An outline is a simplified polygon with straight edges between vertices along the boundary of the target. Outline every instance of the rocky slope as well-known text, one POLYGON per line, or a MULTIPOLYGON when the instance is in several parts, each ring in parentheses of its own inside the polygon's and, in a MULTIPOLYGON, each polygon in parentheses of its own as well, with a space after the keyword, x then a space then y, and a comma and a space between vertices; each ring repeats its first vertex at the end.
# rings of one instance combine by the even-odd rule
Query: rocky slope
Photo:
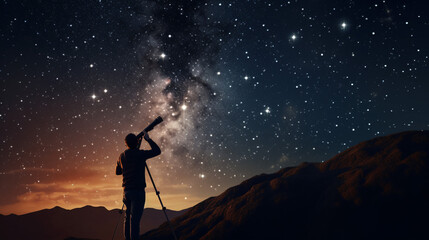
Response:
MULTIPOLYGON (((323 163, 304 163, 296 167, 285 168, 273 174, 261 174, 229 189, 220 195, 206 200, 189 209, 186 213, 172 220, 177 236, 182 239, 331 239, 429 239, 429 234, 426 229, 429 224, 429 131, 412 131, 375 138, 352 147, 323 163)), ((158 229, 150 231, 141 237, 148 240, 173 239, 167 225, 163 224, 158 229)))

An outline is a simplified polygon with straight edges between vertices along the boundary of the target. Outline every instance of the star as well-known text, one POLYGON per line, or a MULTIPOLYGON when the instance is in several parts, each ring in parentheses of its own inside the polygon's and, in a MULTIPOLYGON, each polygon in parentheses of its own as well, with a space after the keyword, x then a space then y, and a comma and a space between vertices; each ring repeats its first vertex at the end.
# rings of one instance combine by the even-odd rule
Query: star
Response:
POLYGON ((265 110, 265 111, 267 114, 271 113, 271 111, 270 107, 267 107, 265 110))
POLYGON ((160 55, 161 59, 165 59, 166 55, 165 53, 161 53, 160 55))

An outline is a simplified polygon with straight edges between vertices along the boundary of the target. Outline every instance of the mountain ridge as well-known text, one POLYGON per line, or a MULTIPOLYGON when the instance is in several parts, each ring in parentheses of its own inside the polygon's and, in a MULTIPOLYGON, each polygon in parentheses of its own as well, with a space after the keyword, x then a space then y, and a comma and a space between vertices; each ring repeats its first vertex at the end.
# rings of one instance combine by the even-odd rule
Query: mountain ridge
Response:
MULTIPOLYGON (((55 206, 51 208, 47 208, 41 209, 31 212, 20 214, 11 213, 9 214, 1 214, 0 212, 0 216, 6 216, 4 217, 11 216, 23 216, 28 214, 32 214, 48 210, 59 210, 70 211, 75 210, 88 208, 97 209, 103 209, 110 212, 115 211, 120 211, 121 209, 116 208, 108 210, 105 206, 96 206, 90 205, 86 205, 84 206, 71 209, 67 209, 60 206, 55 206)), ((187 210, 188 209, 177 210, 173 210, 167 209, 167 211, 180 212, 187 210)), ((153 210, 162 211, 162 209, 152 208, 145 208, 145 210, 153 210)))
MULTIPOLYGON (((111 239, 115 226, 120 218, 119 209, 108 210, 103 206, 93 206, 88 205, 81 207, 68 210, 58 206, 48 209, 44 209, 33 212, 20 215, 13 214, 7 215, 0 215, 0 238, 3 239, 63 239, 111 239), (18 232, 17 229, 24 229, 18 232)), ((164 213, 160 210, 149 208, 145 208, 141 224, 141 232, 143 233, 158 226, 165 221, 164 213)), ((174 217, 182 214, 185 210, 178 211, 170 210, 166 210, 169 217, 174 217)), ((123 230, 121 225, 117 228, 116 239, 123 237, 123 230)))
MULTIPOLYGON (((180 239, 348 239, 421 238, 426 232, 422 231, 429 222, 426 217, 429 213, 429 131, 409 131, 372 139, 358 144, 322 163, 303 163, 295 167, 289 167, 272 174, 261 174, 244 181, 240 184, 230 188, 218 196, 206 199, 171 221, 180 239)), ((163 224, 158 228, 144 234, 142 238, 152 240, 171 239, 171 234, 167 225, 163 224)))

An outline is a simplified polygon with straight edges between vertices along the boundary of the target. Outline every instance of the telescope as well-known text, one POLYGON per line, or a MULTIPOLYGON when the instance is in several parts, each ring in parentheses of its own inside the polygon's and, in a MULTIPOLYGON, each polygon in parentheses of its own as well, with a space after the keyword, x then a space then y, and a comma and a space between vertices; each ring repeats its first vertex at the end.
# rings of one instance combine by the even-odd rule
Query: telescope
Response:
POLYGON ((163 122, 163 120, 161 116, 159 116, 150 124, 141 132, 137 135, 137 139, 143 138, 142 137, 144 134, 144 132, 148 132, 152 130, 153 130, 153 128, 162 122, 163 122))

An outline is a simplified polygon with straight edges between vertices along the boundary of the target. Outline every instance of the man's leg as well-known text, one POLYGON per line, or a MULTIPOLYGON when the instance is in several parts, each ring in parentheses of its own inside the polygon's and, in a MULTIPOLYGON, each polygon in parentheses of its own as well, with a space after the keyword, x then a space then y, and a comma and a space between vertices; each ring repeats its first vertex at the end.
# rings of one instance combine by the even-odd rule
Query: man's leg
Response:
POLYGON ((125 217, 124 222, 124 236, 125 240, 131 240, 130 230, 130 226, 131 220, 130 222, 131 210, 131 203, 129 194, 124 192, 124 196, 123 201, 126 207, 125 217))
POLYGON ((143 189, 142 191, 138 191, 135 197, 132 202, 131 215, 131 240, 137 240, 139 239, 140 229, 140 222, 143 212, 145 201, 145 192, 143 189))

